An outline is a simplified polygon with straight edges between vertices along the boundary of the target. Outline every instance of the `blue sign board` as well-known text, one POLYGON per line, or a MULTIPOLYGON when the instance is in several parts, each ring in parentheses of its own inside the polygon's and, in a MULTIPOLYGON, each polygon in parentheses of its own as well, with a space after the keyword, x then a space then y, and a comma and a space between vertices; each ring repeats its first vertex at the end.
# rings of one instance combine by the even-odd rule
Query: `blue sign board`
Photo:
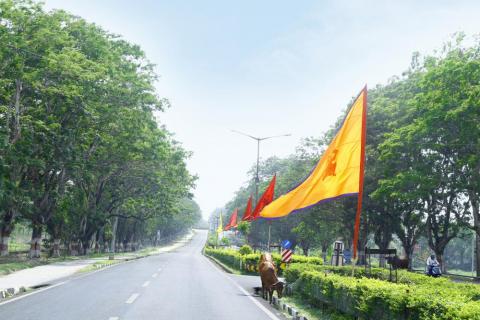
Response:
POLYGON ((286 249, 290 249, 292 245, 292 244, 289 240, 285 240, 281 242, 281 244, 282 248, 286 249))
POLYGON ((351 262, 352 255, 350 251, 350 250, 347 249, 343 251, 345 262, 346 264, 350 264, 351 262))

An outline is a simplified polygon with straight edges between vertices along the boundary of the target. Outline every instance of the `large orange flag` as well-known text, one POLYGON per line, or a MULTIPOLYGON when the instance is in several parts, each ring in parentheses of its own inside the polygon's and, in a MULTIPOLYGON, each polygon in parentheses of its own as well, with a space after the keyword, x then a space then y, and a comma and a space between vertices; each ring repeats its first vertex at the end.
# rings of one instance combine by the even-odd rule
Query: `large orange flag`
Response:
POLYGON ((259 200, 252 214, 253 220, 257 220, 260 216, 260 212, 261 212, 263 208, 273 201, 276 179, 276 174, 275 174, 267 188, 259 200))
POLYGON ((236 208, 232 214, 230 218, 230 220, 227 226, 225 226, 224 230, 227 231, 233 228, 237 227, 237 220, 238 208, 236 208))
POLYGON ((366 86, 356 99, 346 117, 343 124, 316 166, 308 177, 294 189, 278 198, 267 206, 261 211, 260 216, 266 218, 278 218, 315 205, 321 202, 338 198, 344 196, 362 194, 363 189, 364 156, 365 150, 366 128, 367 91, 366 86))
POLYGON ((242 221, 251 221, 252 219, 252 196, 250 196, 248 201, 246 209, 242 218, 242 221))

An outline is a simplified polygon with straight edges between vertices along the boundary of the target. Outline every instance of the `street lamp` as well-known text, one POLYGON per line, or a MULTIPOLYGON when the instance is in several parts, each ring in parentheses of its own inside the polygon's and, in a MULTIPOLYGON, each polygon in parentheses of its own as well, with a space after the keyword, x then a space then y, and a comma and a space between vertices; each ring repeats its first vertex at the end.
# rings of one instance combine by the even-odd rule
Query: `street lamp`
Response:
MULTIPOLYGON (((259 162, 260 146, 260 142, 266 140, 273 138, 291 136, 291 134, 284 134, 272 136, 262 137, 257 137, 235 130, 231 130, 231 131, 248 137, 257 141, 257 162, 256 167, 255 188, 255 203, 257 203, 259 199, 258 198, 259 176, 259 162)), ((268 251, 270 251, 270 237, 271 225, 269 222, 268 237, 268 251)))
POLYGON ((258 195, 259 175, 259 162, 260 146, 260 142, 264 140, 267 140, 272 138, 283 137, 291 136, 291 134, 285 134, 272 136, 262 137, 257 137, 235 130, 231 130, 231 131, 248 137, 257 141, 257 162, 256 167, 255 188, 255 202, 259 201, 258 200, 258 195))

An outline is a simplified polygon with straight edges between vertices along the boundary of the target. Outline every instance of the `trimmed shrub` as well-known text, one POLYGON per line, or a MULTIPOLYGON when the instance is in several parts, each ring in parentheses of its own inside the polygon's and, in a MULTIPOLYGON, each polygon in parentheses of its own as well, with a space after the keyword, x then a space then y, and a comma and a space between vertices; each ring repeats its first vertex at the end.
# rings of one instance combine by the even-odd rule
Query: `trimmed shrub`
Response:
POLYGON ((357 317, 380 320, 395 319, 403 320, 410 319, 439 319, 446 319, 450 320, 457 319, 480 319, 480 302, 474 300, 466 295, 458 288, 432 287, 428 285, 418 285, 396 284, 374 279, 346 277, 335 274, 315 271, 302 271, 295 286, 299 294, 313 304, 326 304, 346 314, 357 317))
MULTIPOLYGON (((231 268, 248 272, 257 272, 257 268, 261 253, 240 254, 240 250, 238 251, 231 249, 216 249, 205 246, 204 253, 217 259, 231 268)), ((296 255, 292 255, 292 261, 296 264, 306 264, 319 266, 323 264, 323 259, 316 257, 308 257, 296 255)), ((278 267, 281 263, 281 256, 273 252, 272 257, 277 267, 278 273, 282 275, 282 270, 278 267)))
POLYGON ((253 251, 251 247, 247 245, 243 245, 238 251, 241 255, 251 254, 253 251))

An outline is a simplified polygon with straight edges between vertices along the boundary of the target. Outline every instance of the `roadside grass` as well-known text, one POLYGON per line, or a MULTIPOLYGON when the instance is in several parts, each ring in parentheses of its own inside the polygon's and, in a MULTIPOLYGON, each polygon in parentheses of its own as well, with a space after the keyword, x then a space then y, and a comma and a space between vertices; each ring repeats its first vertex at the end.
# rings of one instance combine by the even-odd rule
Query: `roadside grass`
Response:
POLYGON ((10 242, 8 245, 10 251, 13 252, 24 251, 29 250, 30 246, 30 244, 29 243, 17 242, 10 242))
MULTIPOLYGON (((94 270, 98 269, 101 264, 106 265, 113 264, 132 259, 153 255, 158 253, 161 247, 147 247, 135 252, 120 252, 114 254, 115 258, 114 260, 109 260, 109 253, 93 253, 86 255, 69 256, 65 255, 53 258, 48 256, 45 252, 42 252, 41 257, 36 259, 29 259, 26 252, 20 252, 23 250, 29 250, 29 244, 19 243, 15 243, 15 252, 14 250, 10 256, 0 257, 0 277, 18 271, 43 265, 59 262, 94 259, 97 260, 91 266, 93 271, 94 270)), ((172 239, 166 243, 162 244, 162 246, 168 245, 173 243, 184 237, 184 234, 175 239, 172 239)), ((87 267, 79 271, 82 272, 87 272, 87 267)), ((12 248, 12 241, 10 244, 10 248, 12 248)))
POLYGON ((65 256, 53 258, 45 256, 37 259, 30 259, 25 255, 20 256, 18 255, 11 255, 13 256, 0 257, 0 276, 4 276, 14 272, 43 265, 59 262, 70 261, 92 258, 89 256, 65 256))
MULTIPOLYGON (((107 264, 123 261, 125 257, 131 257, 133 258, 146 256, 155 252, 156 248, 146 248, 136 252, 129 252, 115 253, 115 260, 108 260, 110 254, 106 253, 93 253, 88 255, 76 256, 64 256, 52 258, 45 255, 37 259, 30 259, 24 255, 15 255, 4 257, 0 257, 0 276, 4 276, 14 272, 43 265, 60 262, 80 260, 98 259, 98 262, 93 263, 92 266, 94 266, 109 261, 107 264)), ((93 267, 93 270, 98 267, 93 267)))
POLYGON ((291 296, 283 296, 281 300, 294 308, 302 315, 306 317, 310 320, 350 320, 354 318, 339 313, 329 309, 322 310, 321 308, 315 307, 308 304, 301 298, 295 295, 291 296))
POLYGON ((2 263, 0 262, 0 276, 8 275, 9 274, 20 270, 34 267, 39 266, 45 264, 45 262, 38 260, 26 260, 24 261, 14 261, 2 263))
POLYGON ((474 273, 473 276, 471 271, 466 271, 458 269, 450 269, 452 270, 447 270, 447 274, 450 275, 456 275, 472 277, 476 275, 474 273))
POLYGON ((85 273, 90 272, 95 270, 117 264, 121 262, 121 260, 99 260, 99 261, 85 267, 79 270, 77 273, 85 273))

